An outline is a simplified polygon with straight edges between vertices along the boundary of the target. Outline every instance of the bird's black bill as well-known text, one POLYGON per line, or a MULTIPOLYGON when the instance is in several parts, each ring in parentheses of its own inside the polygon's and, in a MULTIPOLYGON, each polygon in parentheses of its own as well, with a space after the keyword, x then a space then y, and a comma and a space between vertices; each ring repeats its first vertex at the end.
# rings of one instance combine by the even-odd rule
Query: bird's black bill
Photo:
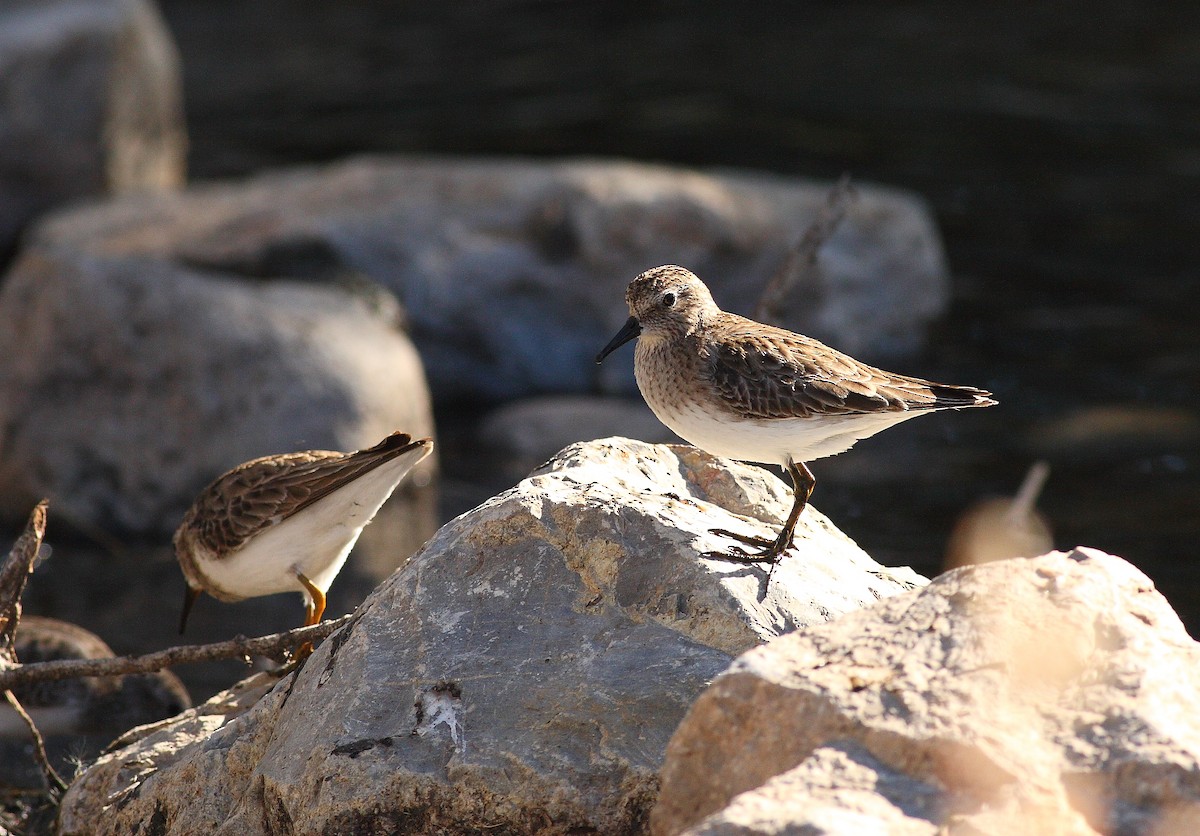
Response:
POLYGON ((201 591, 188 585, 185 592, 185 597, 182 610, 179 628, 179 634, 183 635, 185 631, 187 621, 191 610, 195 602, 201 591))
POLYGON ((641 331, 640 325, 637 319, 631 316, 620 330, 606 346, 601 351, 596 358, 596 363, 599 364, 610 354, 618 348, 628 342, 638 337, 641 331))

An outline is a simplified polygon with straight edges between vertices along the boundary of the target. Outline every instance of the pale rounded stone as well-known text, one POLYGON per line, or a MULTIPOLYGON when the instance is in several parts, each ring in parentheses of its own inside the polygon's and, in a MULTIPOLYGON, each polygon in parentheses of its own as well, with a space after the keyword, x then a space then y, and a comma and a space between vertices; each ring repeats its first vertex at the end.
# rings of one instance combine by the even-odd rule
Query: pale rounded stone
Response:
POLYGON ((1200 731, 1194 711, 1200 648, 1147 577, 1122 559, 1089 548, 979 565, 945 573, 921 589, 776 639, 743 655, 697 699, 668 745, 660 798, 650 820, 654 834, 836 833, 818 826, 817 814, 857 820, 856 832, 1063 833, 1194 832, 1200 824, 1200 731))

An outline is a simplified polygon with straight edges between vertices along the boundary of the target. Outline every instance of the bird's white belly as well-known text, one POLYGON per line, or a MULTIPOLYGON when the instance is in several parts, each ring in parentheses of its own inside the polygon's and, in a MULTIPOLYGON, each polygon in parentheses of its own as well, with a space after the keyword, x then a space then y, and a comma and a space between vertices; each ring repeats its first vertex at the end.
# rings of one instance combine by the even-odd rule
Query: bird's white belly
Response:
POLYGON ((222 560, 209 562, 204 565, 204 573, 213 585, 241 599, 290 591, 305 592, 295 573, 301 572, 323 591, 327 590, 333 579, 343 566, 365 523, 353 527, 320 513, 308 514, 317 507, 313 505, 306 513, 289 519, 258 535, 239 551, 222 560))
POLYGON ((709 453, 738 460, 786 466, 788 461, 805 462, 837 454, 849 449, 857 441, 922 413, 916 410, 891 412, 776 419, 734 418, 725 410, 705 409, 695 402, 657 403, 646 400, 659 419, 681 437, 709 453))

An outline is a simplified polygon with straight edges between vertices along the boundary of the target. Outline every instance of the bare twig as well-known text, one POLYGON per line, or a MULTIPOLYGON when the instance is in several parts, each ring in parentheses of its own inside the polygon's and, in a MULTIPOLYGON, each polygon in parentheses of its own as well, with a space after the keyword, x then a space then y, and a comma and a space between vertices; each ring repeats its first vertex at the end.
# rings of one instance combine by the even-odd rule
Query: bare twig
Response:
POLYGON ((68 659, 22 665, 6 670, 0 670, 0 690, 35 683, 82 677, 111 676, 155 671, 178 665, 257 655, 271 656, 304 643, 323 639, 345 625, 355 616, 351 613, 337 619, 257 638, 236 637, 227 641, 203 645, 176 646, 140 656, 129 656, 95 659, 68 659))
POLYGON ((25 529, 11 549, 7 558, 0 568, 0 667, 16 661, 13 651, 13 640, 20 617, 20 600, 28 577, 32 570, 44 537, 46 526, 48 500, 44 499, 33 508, 25 529))
POLYGON ((795 246, 789 252, 783 263, 767 283, 760 297, 754 312, 754 319, 770 322, 776 319, 778 305, 792 285, 804 279, 811 284, 816 284, 817 259, 820 248, 832 235, 845 216, 850 204, 857 196, 848 174, 844 174, 830 190, 823 206, 795 246))
MULTIPOLYGON (((19 669, 15 649, 15 636, 21 615, 21 599, 29 576, 32 572, 44 538, 47 519, 48 500, 43 499, 34 508, 21 535, 14 544, 0 570, 0 675, 19 669)), ((44 777, 52 799, 66 790, 67 786, 50 763, 46 750, 43 735, 11 689, 4 688, 4 697, 29 730, 34 746, 34 757, 44 777)))
POLYGON ((68 659, 19 665, 12 646, 20 616, 20 598, 39 552, 45 532, 48 502, 44 500, 35 507, 23 532, 0 567, 0 687, 7 701, 28 727, 34 743, 34 755, 53 793, 66 791, 66 785, 50 763, 46 753, 44 739, 12 689, 36 683, 83 677, 114 676, 155 671, 182 664, 258 655, 273 656, 285 650, 324 639, 351 621, 353 614, 322 623, 257 638, 237 637, 227 641, 203 645, 177 646, 145 655, 89 659, 68 659))
POLYGON ((10 706, 14 709, 30 731, 34 744, 34 754, 51 790, 61 793, 66 791, 67 785, 62 779, 50 763, 45 747, 44 739, 34 722, 11 690, 5 690, 4 695, 10 706))

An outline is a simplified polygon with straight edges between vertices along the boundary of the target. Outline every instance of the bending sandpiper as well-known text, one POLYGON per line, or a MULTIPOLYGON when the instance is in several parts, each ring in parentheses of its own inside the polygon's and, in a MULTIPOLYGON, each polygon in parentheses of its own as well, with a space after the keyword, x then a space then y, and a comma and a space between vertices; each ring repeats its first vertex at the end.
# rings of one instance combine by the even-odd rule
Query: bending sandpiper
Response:
POLYGON ((188 584, 180 625, 182 634, 192 605, 202 591, 225 602, 289 591, 302 592, 306 606, 305 626, 319 623, 325 607, 326 593, 361 533, 406 474, 433 449, 431 439, 412 440, 408 434, 396 432, 372 448, 350 453, 317 450, 266 456, 243 463, 217 478, 195 500, 174 536, 176 554, 188 584))
POLYGON ((754 554, 735 547, 727 557, 740 561, 776 561, 792 544, 797 522, 816 484, 805 462, 843 452, 860 440, 898 423, 934 410, 995 405, 988 392, 973 387, 939 384, 874 368, 808 337, 721 311, 703 282, 686 268, 668 264, 646 271, 631 281, 625 296, 632 316, 596 358, 598 364, 617 348, 636 338, 635 373, 640 391, 655 415, 679 436, 712 454, 750 462, 781 465, 792 479, 794 504, 778 536, 773 541, 714 528, 713 532, 759 548, 754 554))

